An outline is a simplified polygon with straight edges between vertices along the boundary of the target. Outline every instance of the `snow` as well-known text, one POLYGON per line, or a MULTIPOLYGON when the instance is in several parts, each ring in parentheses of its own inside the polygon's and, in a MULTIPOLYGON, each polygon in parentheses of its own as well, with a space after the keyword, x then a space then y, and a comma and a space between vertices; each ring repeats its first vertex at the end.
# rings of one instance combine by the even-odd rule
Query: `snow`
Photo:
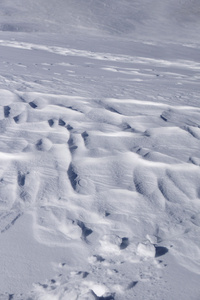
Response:
POLYGON ((152 244, 148 241, 144 242, 146 243, 139 243, 137 249, 137 254, 145 258, 150 258, 150 257, 154 258, 156 254, 155 248, 153 244, 152 244))
POLYGON ((0 3, 0 207, 0 299, 41 300, 75 300, 170 299, 199 300, 200 248, 200 186, 200 130, 199 83, 200 75, 199 4, 196 0, 176 1, 168 0, 163 3, 157 0, 126 1, 59 0, 18 0, 14 1, 5 0, 0 3))

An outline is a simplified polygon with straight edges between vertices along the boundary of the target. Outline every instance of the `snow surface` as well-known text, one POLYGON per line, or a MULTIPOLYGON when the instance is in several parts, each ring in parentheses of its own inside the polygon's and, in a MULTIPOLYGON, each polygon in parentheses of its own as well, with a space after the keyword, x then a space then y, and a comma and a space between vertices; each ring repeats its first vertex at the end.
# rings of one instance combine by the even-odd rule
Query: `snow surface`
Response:
POLYGON ((198 0, 165 0, 118 1, 90 0, 1 0, 0 5, 0 214, 0 299, 41 300, 169 300, 200 300, 199 278, 200 274, 200 57, 200 4, 198 0))

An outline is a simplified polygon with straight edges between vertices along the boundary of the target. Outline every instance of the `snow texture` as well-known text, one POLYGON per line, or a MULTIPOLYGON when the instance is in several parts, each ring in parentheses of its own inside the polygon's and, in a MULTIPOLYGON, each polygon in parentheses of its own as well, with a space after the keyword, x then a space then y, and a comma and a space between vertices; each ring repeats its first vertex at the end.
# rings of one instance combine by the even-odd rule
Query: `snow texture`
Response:
POLYGON ((199 53, 200 5, 198 0, 173 1, 143 0, 139 1, 69 0, 14 0, 2 0, 0 4, 0 253, 0 300, 147 300, 196 300, 200 299, 199 283, 200 267, 200 146, 200 58, 199 53))

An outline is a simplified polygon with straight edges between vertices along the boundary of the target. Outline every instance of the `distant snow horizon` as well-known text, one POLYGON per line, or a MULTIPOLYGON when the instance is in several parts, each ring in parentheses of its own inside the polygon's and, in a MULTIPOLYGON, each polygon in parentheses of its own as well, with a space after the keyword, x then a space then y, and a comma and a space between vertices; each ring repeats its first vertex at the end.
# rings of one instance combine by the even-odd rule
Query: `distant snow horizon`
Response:
POLYGON ((65 34, 72 32, 76 32, 84 34, 120 36, 122 38, 158 40, 195 41, 199 37, 200 25, 200 5, 198 0, 168 0, 164 1, 156 0, 144 0, 138 1, 126 0, 122 1, 118 0, 44 0, 18 0, 14 1, 8 0, 3 0, 0 4, 0 31, 7 32, 33 32, 65 34))

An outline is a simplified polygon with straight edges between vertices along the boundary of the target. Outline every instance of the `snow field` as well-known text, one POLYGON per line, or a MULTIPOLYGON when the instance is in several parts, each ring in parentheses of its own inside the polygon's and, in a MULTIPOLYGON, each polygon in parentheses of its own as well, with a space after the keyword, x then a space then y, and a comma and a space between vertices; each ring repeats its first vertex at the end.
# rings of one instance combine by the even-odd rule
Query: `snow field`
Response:
POLYGON ((198 28, 198 1, 174 2, 170 0, 163 4, 158 1, 114 1, 61 1, 55 6, 54 1, 30 1, 16 0, 15 5, 9 1, 1 1, 0 40, 0 264, 0 299, 41 300, 115 300, 170 299, 199 300, 200 244, 199 239, 200 221, 199 204, 200 158, 199 57, 198 28), (187 11, 187 23, 183 16, 187 11))
POLYGON ((158 103, 144 102, 132 99, 107 99, 99 101, 91 99, 31 92, 8 92, 2 89, 0 93, 3 100, 1 123, 2 156, 1 175, 1 232, 4 233, 17 225, 19 218, 26 219, 30 213, 33 217, 32 230, 36 245, 64 249, 67 258, 73 252, 72 261, 62 262, 56 267, 65 279, 58 278, 50 283, 36 285, 32 293, 36 299, 68 299, 94 299, 101 297, 108 299, 128 299, 132 289, 144 281, 140 268, 141 263, 149 265, 150 271, 145 276, 147 283, 152 275, 158 276, 153 279, 157 281, 163 269, 163 265, 157 258, 168 253, 175 256, 178 263, 194 273, 199 273, 198 261, 200 255, 195 237, 199 229, 198 215, 199 183, 200 175, 199 168, 194 159, 198 154, 199 144, 198 128, 199 124, 199 110, 184 106, 174 106, 158 103), (135 269, 132 283, 127 275, 123 278, 121 263, 131 272, 131 265, 135 269), (81 258, 77 246, 85 252, 84 262, 77 263, 81 258), (111 277, 103 284, 102 277, 108 278, 110 273, 111 277), (74 271, 83 264, 86 269, 74 271), (20 118, 22 113, 27 118, 20 118), (188 244, 193 248, 188 251, 188 244), (97 266, 101 266, 100 274, 97 266))

